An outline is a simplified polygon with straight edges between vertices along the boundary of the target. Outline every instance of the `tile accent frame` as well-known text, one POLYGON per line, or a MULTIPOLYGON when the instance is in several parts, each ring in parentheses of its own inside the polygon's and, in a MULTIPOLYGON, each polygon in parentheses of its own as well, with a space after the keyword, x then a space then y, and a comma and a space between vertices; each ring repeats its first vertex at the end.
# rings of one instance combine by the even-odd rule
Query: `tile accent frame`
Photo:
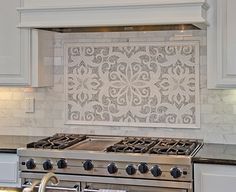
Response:
MULTIPOLYGON (((199 89, 199 41, 169 41, 167 42, 141 42, 108 43, 64 43, 64 55, 65 77, 65 92, 66 96, 65 105, 65 124, 69 124, 74 125, 78 124, 83 125, 101 125, 124 126, 147 127, 156 127, 179 128, 200 128, 200 112, 199 89), (136 122, 132 122, 132 117, 129 119, 131 122, 125 122, 123 118, 122 122, 116 121, 100 121, 82 120, 78 119, 79 117, 75 114, 74 119, 69 119, 70 111, 68 106, 69 102, 72 108, 73 107, 70 101, 69 97, 73 97, 73 94, 69 96, 69 86, 73 91, 73 85, 72 88, 69 84, 68 78, 77 78, 69 75, 71 71, 68 66, 68 50, 72 47, 81 47, 79 48, 86 47, 109 47, 108 51, 112 47, 116 47, 120 55, 123 50, 123 57, 125 53, 127 57, 133 57, 128 54, 132 55, 132 51, 119 49, 119 48, 131 46, 137 45, 145 47, 146 46, 160 46, 173 47, 171 46, 177 47, 186 46, 186 48, 191 45, 194 49, 195 57, 194 67, 195 65, 194 83, 195 87, 195 95, 194 93, 195 99, 194 106, 195 112, 194 117, 195 119, 193 123, 164 123, 142 122, 143 121, 136 122)), ((94 77, 94 81, 91 81, 94 86, 92 89, 96 91, 96 87, 99 87, 99 79, 95 77, 96 75, 91 72, 87 72, 88 77, 94 77)), ((87 95, 83 92, 83 99, 86 95, 88 101, 92 96, 88 90, 87 95)), ((82 99, 81 95, 81 91, 76 97, 82 99)), ((82 100, 79 102, 85 104, 86 100, 82 100)), ((95 65, 95 63, 90 63, 91 65, 95 65)), ((86 70, 86 67, 83 67, 83 70, 86 70)), ((176 97, 174 94, 171 96, 176 97)), ((131 70, 131 76, 132 74, 132 68, 131 70)), ((92 93, 96 95, 98 93, 92 93)), ((133 53, 135 54, 135 49, 133 53)), ((148 71, 151 72, 151 70, 148 71)))

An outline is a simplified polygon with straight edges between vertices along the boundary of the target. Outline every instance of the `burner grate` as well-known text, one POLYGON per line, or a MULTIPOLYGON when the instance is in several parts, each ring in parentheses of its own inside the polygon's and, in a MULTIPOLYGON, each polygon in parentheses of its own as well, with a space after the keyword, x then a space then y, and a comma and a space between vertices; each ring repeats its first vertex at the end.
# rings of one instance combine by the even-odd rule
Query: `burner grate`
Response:
POLYGON ((48 137, 44 139, 42 139, 36 142, 34 142, 27 144, 27 148, 31 148, 48 149, 64 149, 73 145, 77 143, 86 139, 86 137, 85 135, 71 134, 56 134, 51 137, 48 137))
POLYGON ((140 138, 132 137, 128 137, 124 139, 117 143, 112 146, 110 146, 105 150, 108 152, 116 152, 133 153, 144 153, 148 152, 149 149, 157 143, 156 140, 154 140, 150 138, 140 138))
POLYGON ((170 155, 190 155, 197 146, 198 144, 196 140, 188 140, 164 139, 160 139, 158 143, 153 147, 150 149, 149 153, 152 154, 170 155))
POLYGON ((108 147, 106 150, 108 152, 113 152, 134 153, 147 153, 151 154, 170 155, 186 155, 184 156, 190 155, 199 144, 197 140, 183 139, 162 138, 144 138, 128 137, 123 140, 113 145, 108 147))

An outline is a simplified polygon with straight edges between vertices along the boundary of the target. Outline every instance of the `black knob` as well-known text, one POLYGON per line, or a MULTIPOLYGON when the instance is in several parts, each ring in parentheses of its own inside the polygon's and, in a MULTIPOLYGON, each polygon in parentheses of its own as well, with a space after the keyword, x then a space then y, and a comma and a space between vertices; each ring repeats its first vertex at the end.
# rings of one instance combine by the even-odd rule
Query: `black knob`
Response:
POLYGON ((29 159, 26 163, 26 165, 27 169, 35 169, 36 165, 33 159, 29 159))
POLYGON ((175 167, 171 169, 170 173, 173 178, 177 178, 181 177, 182 173, 179 168, 175 167))
POLYGON ((126 171, 128 175, 133 175, 137 172, 136 171, 135 167, 131 164, 126 167, 126 171))
POLYGON ((84 170, 88 171, 92 170, 94 166, 93 165, 91 160, 86 160, 83 164, 84 170))
POLYGON ((151 168, 151 172, 154 177, 158 177, 161 176, 162 172, 159 166, 156 165, 151 168))
POLYGON ((57 163, 57 165, 59 169, 63 169, 67 167, 67 163, 65 159, 60 159, 57 163))
POLYGON ((110 174, 113 174, 117 172, 118 170, 117 165, 116 167, 115 163, 112 163, 108 165, 107 170, 110 174))
POLYGON ((138 167, 139 172, 143 174, 147 173, 149 169, 148 168, 147 164, 145 163, 140 163, 138 167))
POLYGON ((53 166, 50 160, 48 160, 44 162, 43 165, 44 170, 50 170, 54 167, 53 166))

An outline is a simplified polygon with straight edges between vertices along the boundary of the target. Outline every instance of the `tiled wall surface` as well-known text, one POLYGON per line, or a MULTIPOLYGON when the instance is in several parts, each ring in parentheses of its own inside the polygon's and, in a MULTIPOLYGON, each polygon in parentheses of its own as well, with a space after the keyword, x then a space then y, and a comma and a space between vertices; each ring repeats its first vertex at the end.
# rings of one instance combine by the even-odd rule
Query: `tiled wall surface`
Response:
POLYGON ((199 128, 200 123, 199 98, 199 41, 157 42, 132 42, 109 43, 65 43, 64 48, 65 83, 66 97, 66 122, 70 124, 84 124, 89 125, 93 124, 102 125, 133 126, 167 127, 194 128, 199 128))
POLYGON ((137 33, 133 32, 125 33, 100 33, 78 34, 58 34, 56 38, 55 47, 54 85, 54 87, 48 88, 20 88, 0 87, 0 135, 50 135, 59 132, 80 133, 106 135, 122 135, 145 136, 185 137, 192 138, 203 138, 205 142, 220 143, 236 143, 236 90, 208 90, 206 87, 206 35, 205 31, 199 31, 175 32, 172 31, 168 32, 141 32, 137 33), (181 40, 200 41, 200 97, 201 125, 201 129, 167 128, 133 127, 122 127, 100 126, 92 125, 88 126, 72 125, 64 125, 64 119, 65 114, 64 109, 65 100, 64 85, 63 46, 65 42, 86 42, 90 43, 95 42, 124 42, 128 41, 133 42, 140 42, 170 41, 168 40, 181 41, 181 40), (25 113, 24 97, 35 97, 35 113, 25 113))

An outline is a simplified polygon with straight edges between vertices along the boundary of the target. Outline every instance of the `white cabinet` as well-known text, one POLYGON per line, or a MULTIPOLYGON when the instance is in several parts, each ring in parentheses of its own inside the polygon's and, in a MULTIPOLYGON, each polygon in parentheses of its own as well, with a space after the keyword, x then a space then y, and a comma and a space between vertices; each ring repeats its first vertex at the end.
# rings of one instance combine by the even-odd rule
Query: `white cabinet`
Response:
POLYGON ((207 30, 207 52, 208 74, 207 72, 208 78, 208 88, 225 88, 236 87, 236 24, 235 20, 236 16, 236 0, 207 0, 210 7, 208 11, 208 18, 209 26, 207 30))
POLYGON ((21 185, 18 172, 18 164, 19 160, 17 154, 0 153, 0 188, 3 187, 20 187, 21 185))
POLYGON ((52 32, 38 31, 33 31, 28 28, 20 29, 16 27, 20 22, 20 15, 17 11, 17 8, 23 6, 23 1, 19 0, 1 0, 0 3, 0 85, 30 85, 34 87, 51 86, 53 77, 52 73, 53 63, 53 38, 54 36, 52 32), (33 54, 32 50, 44 50, 39 54, 33 54), (39 43, 38 38, 42 36, 42 38, 39 43))
POLYGON ((30 64, 28 52, 30 44, 30 31, 26 29, 21 30, 16 27, 20 20, 20 18, 16 10, 16 8, 20 6, 20 0, 1 0, 0 5, 0 84, 13 85, 25 85, 29 84, 30 80, 30 64))
POLYGON ((195 164, 194 167, 194 192, 235 192, 236 190, 236 166, 224 165, 201 164, 195 164))

